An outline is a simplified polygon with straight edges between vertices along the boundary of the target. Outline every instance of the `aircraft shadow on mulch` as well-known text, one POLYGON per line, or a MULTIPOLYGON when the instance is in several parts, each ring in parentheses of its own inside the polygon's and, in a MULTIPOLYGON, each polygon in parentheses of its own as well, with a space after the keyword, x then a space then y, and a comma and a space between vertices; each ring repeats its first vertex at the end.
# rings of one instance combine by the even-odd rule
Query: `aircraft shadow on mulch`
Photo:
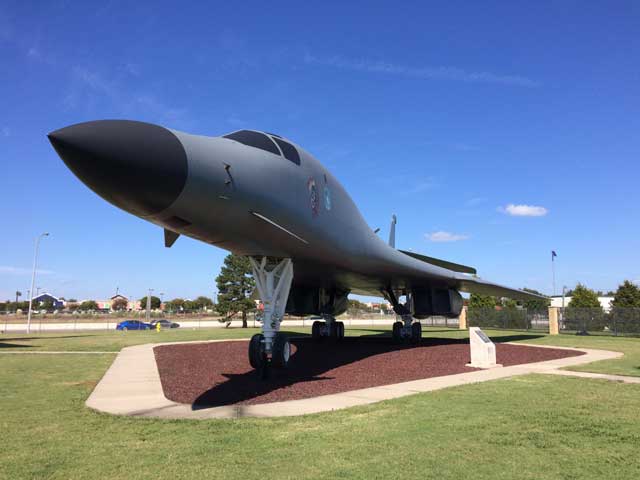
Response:
MULTIPOLYGON (((289 337, 290 341, 296 348, 290 359, 289 366, 286 370, 270 369, 264 378, 254 370, 241 374, 223 374, 228 380, 213 387, 200 395, 192 404, 193 410, 240 403, 265 395, 275 390, 301 383, 318 381, 333 378, 323 375, 328 371, 369 357, 394 351, 432 346, 460 344, 468 343, 468 339, 436 338, 422 338, 420 345, 394 343, 387 330, 376 334, 357 337, 346 337, 338 343, 331 343, 327 340, 318 342, 308 336, 292 333, 289 337)), ((523 334, 515 335, 495 336, 491 338, 495 343, 499 343, 538 338, 543 335, 523 334)))

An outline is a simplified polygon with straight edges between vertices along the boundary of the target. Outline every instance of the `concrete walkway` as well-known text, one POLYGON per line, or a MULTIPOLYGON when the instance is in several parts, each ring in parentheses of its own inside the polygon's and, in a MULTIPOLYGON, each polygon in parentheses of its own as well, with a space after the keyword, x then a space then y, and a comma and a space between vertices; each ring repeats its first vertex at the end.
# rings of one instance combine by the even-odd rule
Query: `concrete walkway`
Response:
MULTIPOLYGON (((305 399, 256 405, 236 405, 197 409, 192 409, 191 405, 181 404, 169 400, 164 396, 153 350, 155 346, 168 343, 139 345, 124 348, 86 401, 87 407, 103 412, 114 414, 145 417, 175 419, 179 418, 194 419, 293 416, 341 409, 445 388, 532 373, 546 373, 640 383, 640 378, 566 371, 561 368, 621 357, 622 353, 602 350, 565 348, 586 353, 584 355, 534 363, 503 367, 374 387, 305 399)), ((524 347, 561 348, 553 346, 516 344, 524 347)), ((197 342, 175 342, 177 343, 206 343, 197 342)))

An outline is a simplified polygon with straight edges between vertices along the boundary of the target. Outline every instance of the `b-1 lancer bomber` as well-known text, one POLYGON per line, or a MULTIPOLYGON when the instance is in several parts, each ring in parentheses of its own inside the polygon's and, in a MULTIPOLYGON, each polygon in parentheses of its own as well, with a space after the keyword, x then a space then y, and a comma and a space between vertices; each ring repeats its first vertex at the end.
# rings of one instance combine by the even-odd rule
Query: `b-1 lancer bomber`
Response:
POLYGON ((288 139, 275 134, 243 129, 220 137, 194 135, 143 122, 123 120, 101 120, 77 124, 49 133, 49 139, 58 154, 77 177, 96 193, 117 207, 163 228, 165 245, 170 248, 181 234, 250 258, 259 296, 264 306, 262 333, 254 335, 249 344, 249 359, 253 368, 262 369, 267 365, 285 367, 290 360, 291 346, 279 327, 285 313, 298 316, 315 315, 324 319, 313 323, 313 338, 330 337, 340 340, 344 335, 344 324, 334 318, 347 310, 349 293, 385 297, 402 320, 393 325, 393 339, 420 340, 422 324, 413 320, 434 316, 458 317, 463 306, 462 291, 521 299, 541 298, 529 293, 488 282, 476 276, 473 268, 395 248, 395 216, 392 223, 389 242, 385 242, 371 229, 342 185, 314 156, 288 139))

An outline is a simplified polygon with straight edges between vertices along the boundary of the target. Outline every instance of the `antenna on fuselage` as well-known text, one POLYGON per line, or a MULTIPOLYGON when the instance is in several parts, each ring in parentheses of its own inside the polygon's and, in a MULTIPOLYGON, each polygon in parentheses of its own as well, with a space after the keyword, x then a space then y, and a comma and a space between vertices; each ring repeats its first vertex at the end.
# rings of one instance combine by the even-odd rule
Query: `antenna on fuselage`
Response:
POLYGON ((395 214, 393 214, 391 219, 391 223, 389 237, 389 246, 395 248, 395 229, 397 221, 397 218, 395 214))

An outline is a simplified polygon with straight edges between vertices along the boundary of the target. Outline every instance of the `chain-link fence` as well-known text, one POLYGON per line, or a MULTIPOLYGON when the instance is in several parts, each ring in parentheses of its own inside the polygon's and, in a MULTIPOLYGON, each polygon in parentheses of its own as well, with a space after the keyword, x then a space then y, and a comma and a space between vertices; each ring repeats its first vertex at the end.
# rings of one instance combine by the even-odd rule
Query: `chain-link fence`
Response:
POLYGON ((467 321, 469 326, 497 329, 522 330, 549 331, 549 326, 548 309, 540 310, 531 310, 515 308, 505 308, 501 309, 489 308, 469 308, 467 312, 467 321))
POLYGON ((576 308, 566 307, 560 314, 560 333, 573 334, 592 334, 622 336, 640 336, 640 308, 612 308, 608 313, 600 308, 576 308))
POLYGON ((425 319, 421 319, 420 322, 423 326, 430 327, 459 328, 459 318, 450 318, 443 316, 432 316, 425 319))

